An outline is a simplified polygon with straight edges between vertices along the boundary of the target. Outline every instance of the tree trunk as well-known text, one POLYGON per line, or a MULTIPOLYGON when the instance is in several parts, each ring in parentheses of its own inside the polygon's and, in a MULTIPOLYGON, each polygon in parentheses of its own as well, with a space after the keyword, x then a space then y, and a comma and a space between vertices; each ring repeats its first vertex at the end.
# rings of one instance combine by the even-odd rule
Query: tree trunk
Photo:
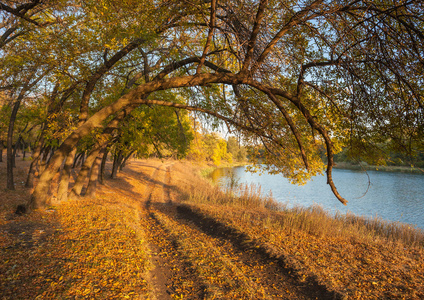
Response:
POLYGON ((14 190, 13 169, 14 158, 13 156, 12 149, 13 135, 14 125, 16 118, 21 102, 24 97, 26 92, 34 86, 46 75, 48 70, 41 75, 37 78, 30 84, 29 83, 33 76, 34 76, 35 72, 29 75, 18 96, 13 106, 11 114, 9 126, 8 130, 7 145, 7 189, 14 190))
POLYGON ((3 157, 2 159, 3 151, 4 147, 3 140, 0 140, 0 162, 3 162, 3 157))
POLYGON ((47 164, 47 160, 50 150, 51 146, 45 146, 43 150, 43 154, 40 165, 39 164, 39 169, 40 175, 45 169, 47 164))
MULTIPOLYGON (((46 122, 44 122, 41 127, 41 132, 35 145, 32 154, 32 161, 28 173, 26 182, 25 187, 32 188, 33 186, 34 179, 37 166, 39 166, 39 173, 43 172, 42 171, 40 160, 43 154, 44 138, 46 122)), ((58 88, 58 84, 56 84, 53 91, 48 104, 48 115, 52 114, 59 111, 62 107, 62 105, 66 100, 72 93, 76 86, 75 84, 63 95, 56 107, 53 107, 54 99, 56 99, 57 95, 58 88)), ((44 157, 47 158, 47 153, 50 151, 46 151, 44 157)), ((29 143, 30 152, 31 150, 31 143, 29 143)))
POLYGON ((76 197, 80 196, 84 183, 92 168, 96 160, 99 154, 102 146, 98 146, 91 152, 83 164, 77 178, 74 186, 71 192, 72 197, 76 197))
POLYGON ((29 169, 25 186, 29 188, 32 188, 35 174, 35 170, 41 156, 43 143, 44 143, 43 133, 43 129, 42 132, 37 142, 37 145, 34 150, 33 154, 33 158, 31 163, 29 169))
POLYGON ((25 160, 26 152, 26 146, 27 146, 25 141, 22 139, 22 158, 23 162, 25 160))
POLYGON ((74 148, 67 156, 65 162, 65 164, 62 170, 61 174, 58 188, 57 197, 58 202, 62 202, 67 200, 68 198, 68 191, 70 178, 72 167, 77 149, 78 148, 74 148))
POLYGON ((131 109, 126 109, 117 115, 108 125, 103 131, 102 135, 96 143, 91 152, 88 156, 84 162, 85 152, 82 153, 81 160, 82 167, 78 175, 77 179, 73 188, 71 192, 73 197, 77 197, 80 196, 85 180, 89 173, 92 168, 92 166, 100 152, 104 153, 109 142, 112 136, 112 134, 119 124, 119 122, 135 107, 129 108, 131 109), (99 141, 104 141, 101 145, 99 141))
POLYGON ((50 164, 49 163, 53 156, 55 151, 55 147, 50 147, 50 148, 46 155, 48 156, 48 158, 46 162, 46 164, 50 164))
POLYGON ((133 151, 132 151, 123 159, 121 164, 120 165, 119 170, 122 171, 125 166, 127 161, 130 157, 135 151, 134 149, 133 151))
POLYGON ((19 108, 22 97, 18 97, 17 101, 14 103, 10 118, 7 140, 7 189, 11 190, 15 190, 14 183, 13 174, 14 160, 12 144, 13 142, 13 137, 14 125, 19 108))
POLYGON ((16 168, 16 159, 17 151, 20 146, 22 137, 21 136, 20 134, 16 143, 13 149, 13 156, 12 154, 13 160, 13 168, 16 168))
POLYGON ((81 165, 81 167, 84 163, 86 158, 86 153, 85 150, 82 154, 80 161, 80 164, 79 162, 78 166, 81 165))
POLYGON ((83 154, 82 152, 78 154, 77 154, 74 160, 72 167, 73 168, 77 167, 77 164, 79 160, 83 154))
MULTIPOLYGON (((243 82, 237 75, 217 72, 213 74, 201 74, 193 76, 190 75, 176 78, 164 79, 157 81, 146 83, 131 91, 110 105, 102 108, 89 118, 85 123, 81 125, 68 136, 55 153, 46 169, 41 175, 40 179, 31 196, 29 203, 29 208, 35 208, 47 205, 49 200, 48 192, 52 180, 66 156, 74 149, 81 138, 87 135, 96 127, 100 126, 105 119, 122 109, 130 105, 141 104, 155 104, 190 109, 190 107, 183 105, 164 101, 150 100, 146 100, 145 96, 155 91, 174 88, 202 85, 213 83, 221 83, 238 84, 243 82)), ((165 75, 170 72, 161 72, 165 75)))
POLYGON ((91 169, 91 171, 89 181, 87 188, 87 190, 85 196, 92 197, 94 197, 97 188, 97 184, 99 177, 99 166, 102 160, 102 156, 100 154, 96 159, 91 169))
POLYGON ((116 178, 117 172, 118 174, 118 169, 123 156, 122 155, 122 150, 118 150, 120 151, 116 154, 115 153, 113 164, 112 170, 110 178, 112 179, 116 178))
POLYGON ((57 173, 60 169, 61 164, 66 158, 73 148, 67 144, 64 145, 67 147, 62 147, 57 150, 54 154, 50 164, 45 168, 41 174, 40 179, 34 190, 33 194, 32 194, 28 205, 30 209, 34 209, 46 206, 49 204, 51 182, 53 178, 57 173))
POLYGON ((107 149, 106 149, 104 154, 102 158, 100 171, 99 174, 99 182, 100 184, 104 184, 104 180, 105 166, 107 159, 108 153, 107 149))

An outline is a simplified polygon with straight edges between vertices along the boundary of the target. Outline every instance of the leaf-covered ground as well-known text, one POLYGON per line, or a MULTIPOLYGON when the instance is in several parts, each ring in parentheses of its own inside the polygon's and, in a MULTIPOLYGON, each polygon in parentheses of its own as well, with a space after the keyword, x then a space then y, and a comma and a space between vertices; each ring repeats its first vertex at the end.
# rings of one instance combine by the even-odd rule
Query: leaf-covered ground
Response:
POLYGON ((0 271, 0 288, 2 299, 77 299, 81 298, 104 299, 118 298, 123 299, 145 294, 147 290, 145 274, 148 261, 144 240, 137 227, 134 210, 112 202, 110 199, 100 197, 96 199, 69 202, 45 212, 35 212, 29 215, 4 221, 1 226, 0 253, 2 260, 0 271))
MULTIPOLYGON (((424 297, 424 252, 422 247, 406 247, 381 240, 367 240, 313 235, 305 231, 297 230, 283 232, 277 224, 284 217, 281 213, 223 205, 190 202, 187 193, 200 188, 192 167, 186 163, 151 160, 132 162, 116 180, 108 180, 94 199, 73 200, 22 216, 13 214, 16 205, 22 203, 30 191, 22 188, 25 171, 17 171, 17 191, 0 190, 0 299, 335 299, 420 299, 424 297)), ((0 178, 5 185, 4 168, 1 168, 0 178)))

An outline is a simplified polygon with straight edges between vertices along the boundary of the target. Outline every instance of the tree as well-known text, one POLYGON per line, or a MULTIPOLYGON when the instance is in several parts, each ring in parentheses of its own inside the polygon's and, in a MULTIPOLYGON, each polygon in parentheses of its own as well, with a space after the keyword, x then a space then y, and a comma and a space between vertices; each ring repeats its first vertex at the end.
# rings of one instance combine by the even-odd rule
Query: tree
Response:
POLYGON ((227 145, 226 141, 217 134, 218 133, 212 133, 206 134, 202 136, 202 142, 203 148, 201 151, 205 152, 206 159, 212 161, 215 165, 219 166, 222 160, 228 161, 231 164, 233 159, 232 154, 227 151, 227 145))
POLYGON ((227 141, 227 147, 228 153, 230 153, 235 160, 239 162, 243 162, 246 161, 247 157, 247 151, 245 147, 239 143, 236 137, 232 136, 230 136, 227 141))
POLYGON ((42 27, 46 26, 51 23, 51 20, 46 20, 44 15, 42 14, 45 9, 44 1, 40 0, 33 0, 26 3, 11 1, 4 1, 0 2, 0 16, 2 21, 0 27, 1 36, 0 39, 0 49, 7 45, 7 44, 31 31, 31 27, 35 26, 42 27))
MULTIPOLYGON (((206 114, 226 124, 230 131, 237 130, 246 141, 264 146, 265 169, 282 173, 294 182, 305 180, 325 169, 328 183, 336 197, 343 203, 348 203, 337 191, 332 179, 333 157, 346 145, 356 154, 381 159, 390 148, 396 148, 413 156, 423 149, 423 124, 424 6, 422 1, 300 1, 288 2, 266 0, 254 1, 235 0, 227 1, 169 1, 127 1, 123 4, 112 1, 84 1, 83 5, 65 11, 72 21, 60 25, 81 37, 76 40, 68 39, 66 43, 76 49, 88 49, 84 56, 71 52, 65 55, 72 63, 71 73, 86 82, 85 91, 68 105, 80 106, 81 121, 61 143, 51 159, 32 195, 31 206, 38 207, 47 204, 50 183, 63 161, 82 139, 98 128, 103 128, 124 109, 140 106, 164 106, 206 114), (161 99, 159 94, 168 91, 185 98, 183 102, 161 99), (116 97, 111 97, 106 86, 109 81, 124 92, 116 97), (326 162, 321 161, 320 152, 324 146, 326 154, 326 162), (384 145, 377 153, 375 145, 384 145), (390 139, 391 143, 382 143, 390 139)), ((54 52, 63 53, 57 43, 54 52)), ((48 38, 54 33, 44 32, 48 38)), ((6 47, 14 46, 12 41, 6 47)))

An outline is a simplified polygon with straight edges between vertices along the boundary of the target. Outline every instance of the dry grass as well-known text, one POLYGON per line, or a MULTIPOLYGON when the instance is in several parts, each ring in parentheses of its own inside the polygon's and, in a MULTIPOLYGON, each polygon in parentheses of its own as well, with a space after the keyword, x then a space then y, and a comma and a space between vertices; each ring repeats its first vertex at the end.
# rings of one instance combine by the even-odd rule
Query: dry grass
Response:
POLYGON ((211 216, 245 233, 260 246, 264 246, 277 256, 282 257, 299 271, 300 277, 316 276, 319 281, 349 298, 374 299, 382 298, 399 299, 421 299, 424 295, 424 277, 422 273, 424 266, 424 232, 405 224, 388 222, 380 219, 359 217, 351 214, 332 216, 318 206, 307 208, 301 207, 289 208, 276 202, 271 196, 262 197, 260 188, 255 186, 242 186, 235 189, 222 190, 210 184, 206 179, 200 178, 199 173, 185 165, 178 170, 185 173, 185 181, 179 185, 183 192, 181 201, 196 207, 204 214, 211 216))

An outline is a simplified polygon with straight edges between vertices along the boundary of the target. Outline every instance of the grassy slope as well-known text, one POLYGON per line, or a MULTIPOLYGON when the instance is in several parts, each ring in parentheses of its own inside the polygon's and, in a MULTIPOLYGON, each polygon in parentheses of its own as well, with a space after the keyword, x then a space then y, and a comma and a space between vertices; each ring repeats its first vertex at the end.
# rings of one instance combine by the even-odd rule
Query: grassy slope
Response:
POLYGON ((424 267, 424 233, 408 226, 358 218, 351 216, 336 219, 329 217, 321 208, 287 210, 283 207, 279 208, 271 199, 262 199, 247 187, 243 188, 241 198, 232 198, 211 190, 206 184, 202 190, 198 184, 191 192, 186 201, 204 214, 212 217, 246 234, 260 247, 282 259, 295 268, 302 278, 315 277, 323 284, 349 298, 364 299, 424 299, 424 277, 422 271, 424 267))
MULTIPOLYGON (((187 163, 176 162, 165 166, 160 161, 146 161, 139 164, 134 163, 114 181, 108 181, 96 198, 65 202, 50 209, 18 217, 13 214, 13 209, 30 193, 19 184, 16 191, 0 190, 0 294, 4 299, 113 298, 162 298, 162 294, 175 299, 181 297, 194 299, 203 298, 274 299, 280 297, 290 299, 315 297, 304 289, 314 287, 319 295, 330 295, 318 285, 324 286, 326 291, 335 291, 337 296, 352 299, 424 299, 424 266, 423 233, 407 227, 359 219, 354 217, 334 219, 318 208, 294 211, 284 209, 270 199, 261 199, 254 188, 245 188, 240 199, 211 186, 199 176, 199 168, 187 163), (284 272, 293 273, 291 277, 282 277, 284 272), (156 278, 161 272, 163 282, 156 278), (273 266, 274 262, 283 266, 273 266)), ((18 166, 17 183, 22 182, 25 175, 24 166, 18 166)), ((4 170, 1 166, 0 180, 5 185, 4 170)))

